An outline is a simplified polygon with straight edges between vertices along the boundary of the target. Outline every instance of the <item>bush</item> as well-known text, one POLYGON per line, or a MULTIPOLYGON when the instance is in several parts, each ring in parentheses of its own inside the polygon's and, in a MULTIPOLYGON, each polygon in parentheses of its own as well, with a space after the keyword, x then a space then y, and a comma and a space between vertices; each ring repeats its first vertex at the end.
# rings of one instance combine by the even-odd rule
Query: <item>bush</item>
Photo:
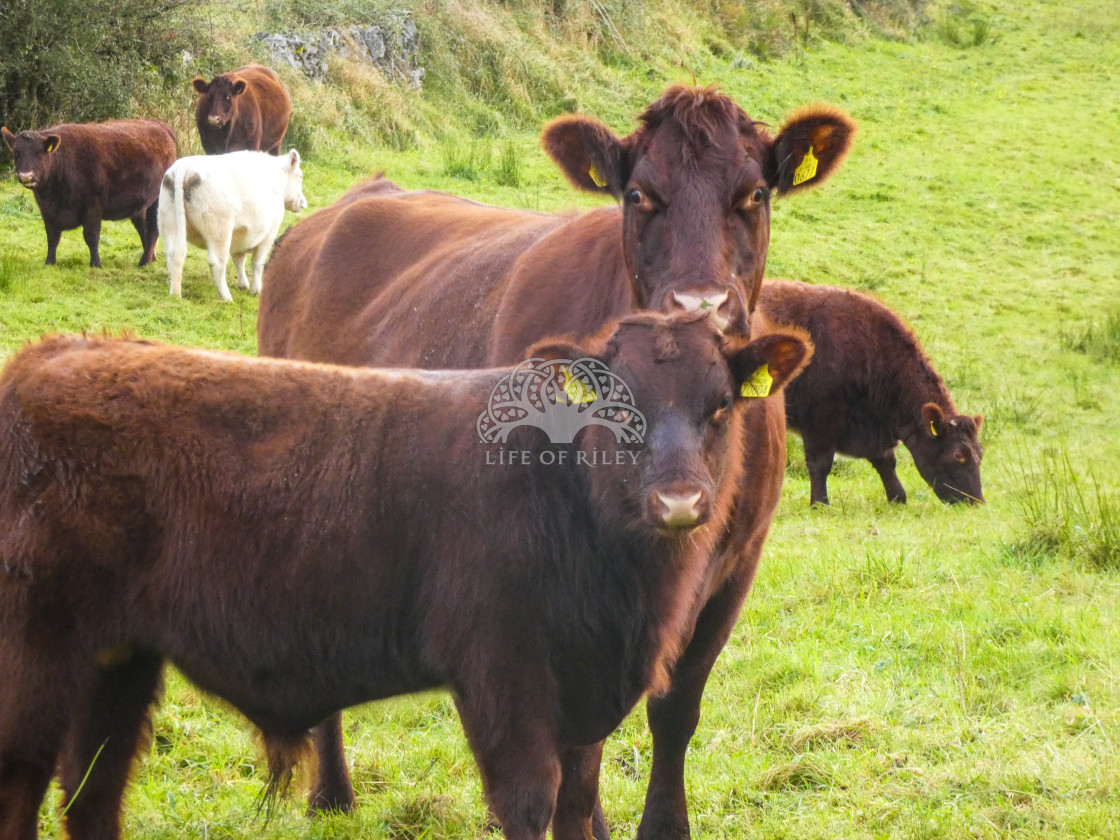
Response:
POLYGON ((182 0, 6 0, 0 6, 0 119, 14 132, 64 122, 87 122, 138 115, 173 89, 181 89, 194 74, 192 62, 212 49, 197 3, 182 0))

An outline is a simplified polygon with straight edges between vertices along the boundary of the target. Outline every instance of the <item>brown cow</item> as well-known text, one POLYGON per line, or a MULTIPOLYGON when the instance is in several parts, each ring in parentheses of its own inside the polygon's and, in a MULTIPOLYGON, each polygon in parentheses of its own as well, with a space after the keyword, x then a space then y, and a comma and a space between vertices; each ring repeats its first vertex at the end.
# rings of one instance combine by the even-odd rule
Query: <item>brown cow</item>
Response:
MULTIPOLYGON (((609 320, 640 309, 709 311, 728 333, 745 332, 762 282, 769 239, 770 197, 819 185, 839 167, 850 146, 855 125, 831 106, 814 106, 797 111, 774 136, 714 88, 672 87, 642 113, 638 129, 621 139, 593 118, 559 117, 544 128, 543 145, 574 186, 618 199, 622 204, 577 215, 554 215, 496 208, 437 192, 408 192, 381 178, 357 185, 332 206, 304 219, 281 238, 268 265, 258 324, 260 354, 359 365, 474 367, 512 362, 533 342, 549 334, 591 335, 609 320)), ((720 583, 711 587, 666 696, 649 702, 649 720, 655 743, 652 773, 639 835, 686 837, 689 831, 683 772, 686 747, 697 725, 704 684, 749 591, 781 487, 782 470, 761 466, 785 462, 784 415, 778 400, 768 400, 751 407, 761 433, 746 443, 748 461, 769 479, 746 482, 737 496, 735 525, 718 548, 720 583)), ((557 836, 583 836, 593 818, 596 838, 608 836, 597 795, 601 743, 571 756, 553 829, 557 836)), ((341 748, 341 723, 335 718, 318 732, 319 774, 312 789, 311 808, 348 808, 355 802, 341 748)))
POLYGON ((45 264, 54 266, 61 233, 81 226, 90 255, 90 266, 100 268, 99 243, 102 220, 130 220, 140 236, 142 247, 140 267, 154 261, 157 236, 157 207, 162 176, 177 157, 176 136, 170 127, 157 119, 111 121, 92 124, 62 124, 38 131, 25 131, 15 135, 6 128, 0 128, 4 143, 13 155, 17 180, 33 193, 46 229, 48 250, 45 264))
POLYGON ((192 81, 193 88, 201 95, 196 107, 196 123, 204 151, 208 154, 221 154, 238 150, 263 151, 278 156, 289 123, 291 111, 290 99, 277 74, 269 68, 256 64, 248 64, 233 71, 215 76, 210 82, 199 76, 192 81))
POLYGON ((977 437, 984 417, 958 414, 943 381, 923 352, 916 337, 897 315, 876 300, 848 289, 797 282, 769 280, 764 283, 758 307, 774 322, 798 325, 809 332, 816 346, 813 363, 786 392, 786 424, 802 436, 811 487, 811 504, 828 504, 827 479, 837 452, 869 461, 881 477, 889 502, 905 503, 907 497, 896 473, 895 448, 901 439, 911 453, 917 470, 943 502, 984 502, 979 471, 983 452, 977 437))
MULTIPOLYGON (((515 370, 451 371, 369 370, 260 359, 117 339, 56 336, 19 352, 0 377, 0 740, 0 840, 35 840, 40 803, 56 767, 66 801, 66 834, 74 840, 118 838, 121 797, 167 659, 202 688, 229 701, 263 732, 274 790, 287 776, 310 727, 345 706, 442 685, 452 690, 493 811, 510 838, 545 838, 570 753, 609 734, 647 690, 661 692, 700 603, 726 570, 710 562, 712 545, 726 533, 742 471, 757 467, 740 453, 742 443, 772 432, 752 421, 743 388, 762 368, 779 388, 802 367, 811 350, 799 330, 751 340, 721 336, 702 316, 634 316, 585 348, 548 340, 531 351, 539 363, 571 360, 607 371, 556 410, 592 412, 575 444, 554 446, 536 428, 507 429, 506 447, 481 443, 485 416, 515 370), (622 404, 636 443, 601 424, 622 404), (521 455, 515 466, 500 457, 512 448, 521 455), (625 391, 628 401, 595 405, 625 391)), ((547 377, 537 393, 547 408, 566 391, 547 377)))

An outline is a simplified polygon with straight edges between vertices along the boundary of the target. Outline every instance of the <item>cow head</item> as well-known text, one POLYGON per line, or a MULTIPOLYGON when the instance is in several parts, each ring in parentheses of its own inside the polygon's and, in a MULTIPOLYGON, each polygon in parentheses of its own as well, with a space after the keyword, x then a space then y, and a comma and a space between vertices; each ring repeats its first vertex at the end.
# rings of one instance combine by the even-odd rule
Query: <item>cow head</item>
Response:
POLYGON ((947 503, 969 502, 984 503, 981 485, 980 468, 983 452, 977 436, 984 420, 982 415, 970 416, 957 414, 947 415, 936 403, 926 403, 921 410, 921 427, 916 440, 908 443, 915 465, 923 479, 932 487, 938 498, 947 503))
MULTIPOLYGON (((612 465, 588 469, 593 509, 604 511, 609 519, 647 530, 651 536, 683 537, 710 520, 716 511, 726 511, 743 466, 741 447, 743 414, 747 402, 774 393, 802 369, 813 352, 807 334, 795 327, 750 341, 744 336, 723 336, 705 316, 698 313, 656 314, 643 312, 620 321, 608 338, 593 341, 589 349, 549 339, 534 345, 531 356, 548 359, 592 357, 603 363, 613 374, 626 383, 645 422, 642 445, 616 444, 613 432, 599 425, 587 425, 576 439, 574 461, 592 465, 605 454, 612 465)), ((603 410, 614 410, 603 393, 591 397, 606 402, 603 410)))
POLYGON ((221 73, 208 83, 202 77, 196 77, 192 82, 194 89, 208 99, 200 100, 200 105, 206 110, 198 116, 205 117, 207 123, 216 128, 222 128, 229 124, 237 113, 237 99, 246 89, 246 81, 221 73))
POLYGON ((46 181, 52 165, 52 153, 61 145, 62 139, 59 134, 37 131, 29 131, 13 134, 5 127, 0 127, 0 135, 13 157, 16 177, 24 187, 34 190, 46 181))
POLYGON ((294 213, 300 213, 307 207, 308 203, 302 191, 303 175, 300 163, 301 159, 297 150, 293 149, 281 159, 283 168, 288 174, 284 189, 284 202, 287 209, 294 213))
POLYGON ((580 189, 608 194, 622 203, 622 248, 638 309, 705 311, 728 333, 745 333, 760 291, 769 243, 771 197, 814 187, 828 178, 841 164, 850 147, 855 125, 842 111, 826 106, 813 106, 794 113, 775 137, 715 88, 671 87, 640 116, 640 127, 622 139, 598 121, 582 116, 562 116, 544 127, 542 145, 571 182, 580 189))

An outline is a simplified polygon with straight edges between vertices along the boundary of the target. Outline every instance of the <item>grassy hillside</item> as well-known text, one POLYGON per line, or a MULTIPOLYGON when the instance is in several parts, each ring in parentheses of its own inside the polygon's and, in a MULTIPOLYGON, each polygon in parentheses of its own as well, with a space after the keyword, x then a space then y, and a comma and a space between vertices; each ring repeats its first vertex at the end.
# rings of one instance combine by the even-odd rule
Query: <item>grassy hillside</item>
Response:
MULTIPOLYGON (((415 94, 340 65, 326 87, 288 76, 303 123, 294 134, 307 143, 306 190, 312 210, 327 205, 356 180, 380 169, 405 186, 443 189, 502 205, 549 210, 593 204, 571 190, 538 150, 536 128, 550 113, 571 108, 599 114, 620 133, 667 82, 720 83, 753 117, 775 124, 800 103, 832 101, 856 118, 861 129, 844 169, 822 190, 775 203, 769 275, 853 286, 876 294, 913 324, 962 411, 983 413, 985 507, 944 508, 900 452, 900 474, 911 504, 890 508, 869 464, 841 461, 830 483, 832 508, 810 511, 808 481, 795 438, 780 511, 754 592, 712 676, 687 771, 694 836, 762 838, 1120 838, 1120 436, 1120 156, 1120 7, 1110 0, 933 5, 920 28, 883 39, 868 24, 844 20, 830 40, 816 31, 767 47, 748 33, 732 2, 712 2, 700 24, 680 4, 565 4, 586 34, 560 33, 527 3, 482 5, 469 14, 458 4, 416 4, 421 29, 475 17, 478 32, 495 39, 495 61, 540 63, 542 78, 560 77, 553 98, 495 104, 520 76, 492 66, 492 76, 432 78, 415 94), (620 9, 661 10, 619 32, 651 34, 625 51, 605 31, 599 5, 624 24, 620 9)), ((126 832, 133 837, 482 837, 488 832, 478 777, 448 697, 439 693, 370 705, 347 716, 347 741, 361 804, 356 815, 305 821, 297 796, 266 827, 255 814, 265 774, 245 721, 172 675, 126 807, 126 832)), ((0 190, 0 354, 48 330, 121 329, 180 343, 254 352, 257 301, 234 290, 234 304, 220 305, 200 253, 188 259, 183 301, 168 298, 165 267, 136 268, 140 245, 128 222, 105 224, 101 271, 89 270, 80 232, 64 233, 57 266, 46 268, 42 225, 28 194, 7 178, 0 190)), ((616 836, 633 836, 648 778, 651 742, 640 710, 609 740, 603 775, 604 805, 616 836)), ((55 809, 41 814, 46 837, 60 833, 55 809)), ((222 15, 265 7, 265 3, 214 5, 222 15)))

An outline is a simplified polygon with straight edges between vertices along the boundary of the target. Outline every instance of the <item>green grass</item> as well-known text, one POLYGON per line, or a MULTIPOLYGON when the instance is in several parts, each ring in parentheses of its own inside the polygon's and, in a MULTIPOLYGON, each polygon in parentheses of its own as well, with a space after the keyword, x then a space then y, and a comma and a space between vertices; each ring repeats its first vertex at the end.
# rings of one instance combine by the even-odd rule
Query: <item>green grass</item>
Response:
MULTIPOLYGON (((1120 368, 1114 356, 1120 220, 1120 109, 1120 8, 1111 0, 994 2, 967 7, 986 20, 984 37, 957 44, 943 30, 950 3, 931 9, 927 26, 908 40, 814 39, 781 58, 743 60, 739 47, 691 52, 685 69, 624 62, 570 67, 573 98, 602 106, 605 119, 621 133, 655 90, 673 80, 717 82, 756 118, 777 125, 797 104, 834 101, 861 127, 846 167, 822 190, 775 203, 768 274, 869 289, 913 324, 962 411, 983 414, 985 507, 941 506, 901 450, 899 474, 911 500, 905 508, 887 505, 878 477, 866 462, 840 460, 830 482, 831 508, 811 511, 799 440, 790 438, 791 469, 754 591, 710 681, 686 769, 694 836, 757 838, 1120 838, 1120 578, 1116 561, 1120 527, 1120 368), (587 91, 580 84, 610 77, 618 88, 587 91)), ((150 749, 138 766, 125 811, 130 837, 420 838, 488 836, 479 779, 447 695, 436 693, 374 704, 346 714, 346 740, 361 804, 355 815, 306 821, 297 795, 265 826, 255 813, 263 778, 260 753, 244 720, 171 674, 150 749)), ((164 263, 137 270, 139 243, 128 222, 105 224, 102 271, 90 270, 79 231, 64 234, 57 267, 42 267, 46 241, 33 204, 10 178, 0 188, 0 353, 54 330, 128 330, 173 342, 254 352, 256 300, 235 289, 231 305, 220 304, 199 251, 188 260, 183 301, 169 298, 164 263)), ((311 210, 325 206, 358 179, 381 168, 405 186, 444 189, 492 203, 543 210, 594 206, 595 199, 574 194, 539 150, 532 115, 518 113, 478 135, 473 119, 489 111, 466 103, 444 142, 422 130, 424 96, 388 90, 392 119, 421 139, 413 145, 381 139, 381 128, 344 143, 343 120, 304 130, 317 143, 304 169, 311 210), (473 143, 489 151, 490 174, 475 161, 467 177, 447 165, 473 143), (513 184, 496 177, 507 142, 517 175, 513 184)), ((602 784, 606 812, 617 837, 634 835, 649 774, 652 743, 640 709, 607 742, 602 784)), ((59 836, 57 812, 42 810, 43 834, 59 836)), ((359 130, 370 110, 350 114, 359 130)), ((317 107, 345 110, 321 95, 317 107)))

